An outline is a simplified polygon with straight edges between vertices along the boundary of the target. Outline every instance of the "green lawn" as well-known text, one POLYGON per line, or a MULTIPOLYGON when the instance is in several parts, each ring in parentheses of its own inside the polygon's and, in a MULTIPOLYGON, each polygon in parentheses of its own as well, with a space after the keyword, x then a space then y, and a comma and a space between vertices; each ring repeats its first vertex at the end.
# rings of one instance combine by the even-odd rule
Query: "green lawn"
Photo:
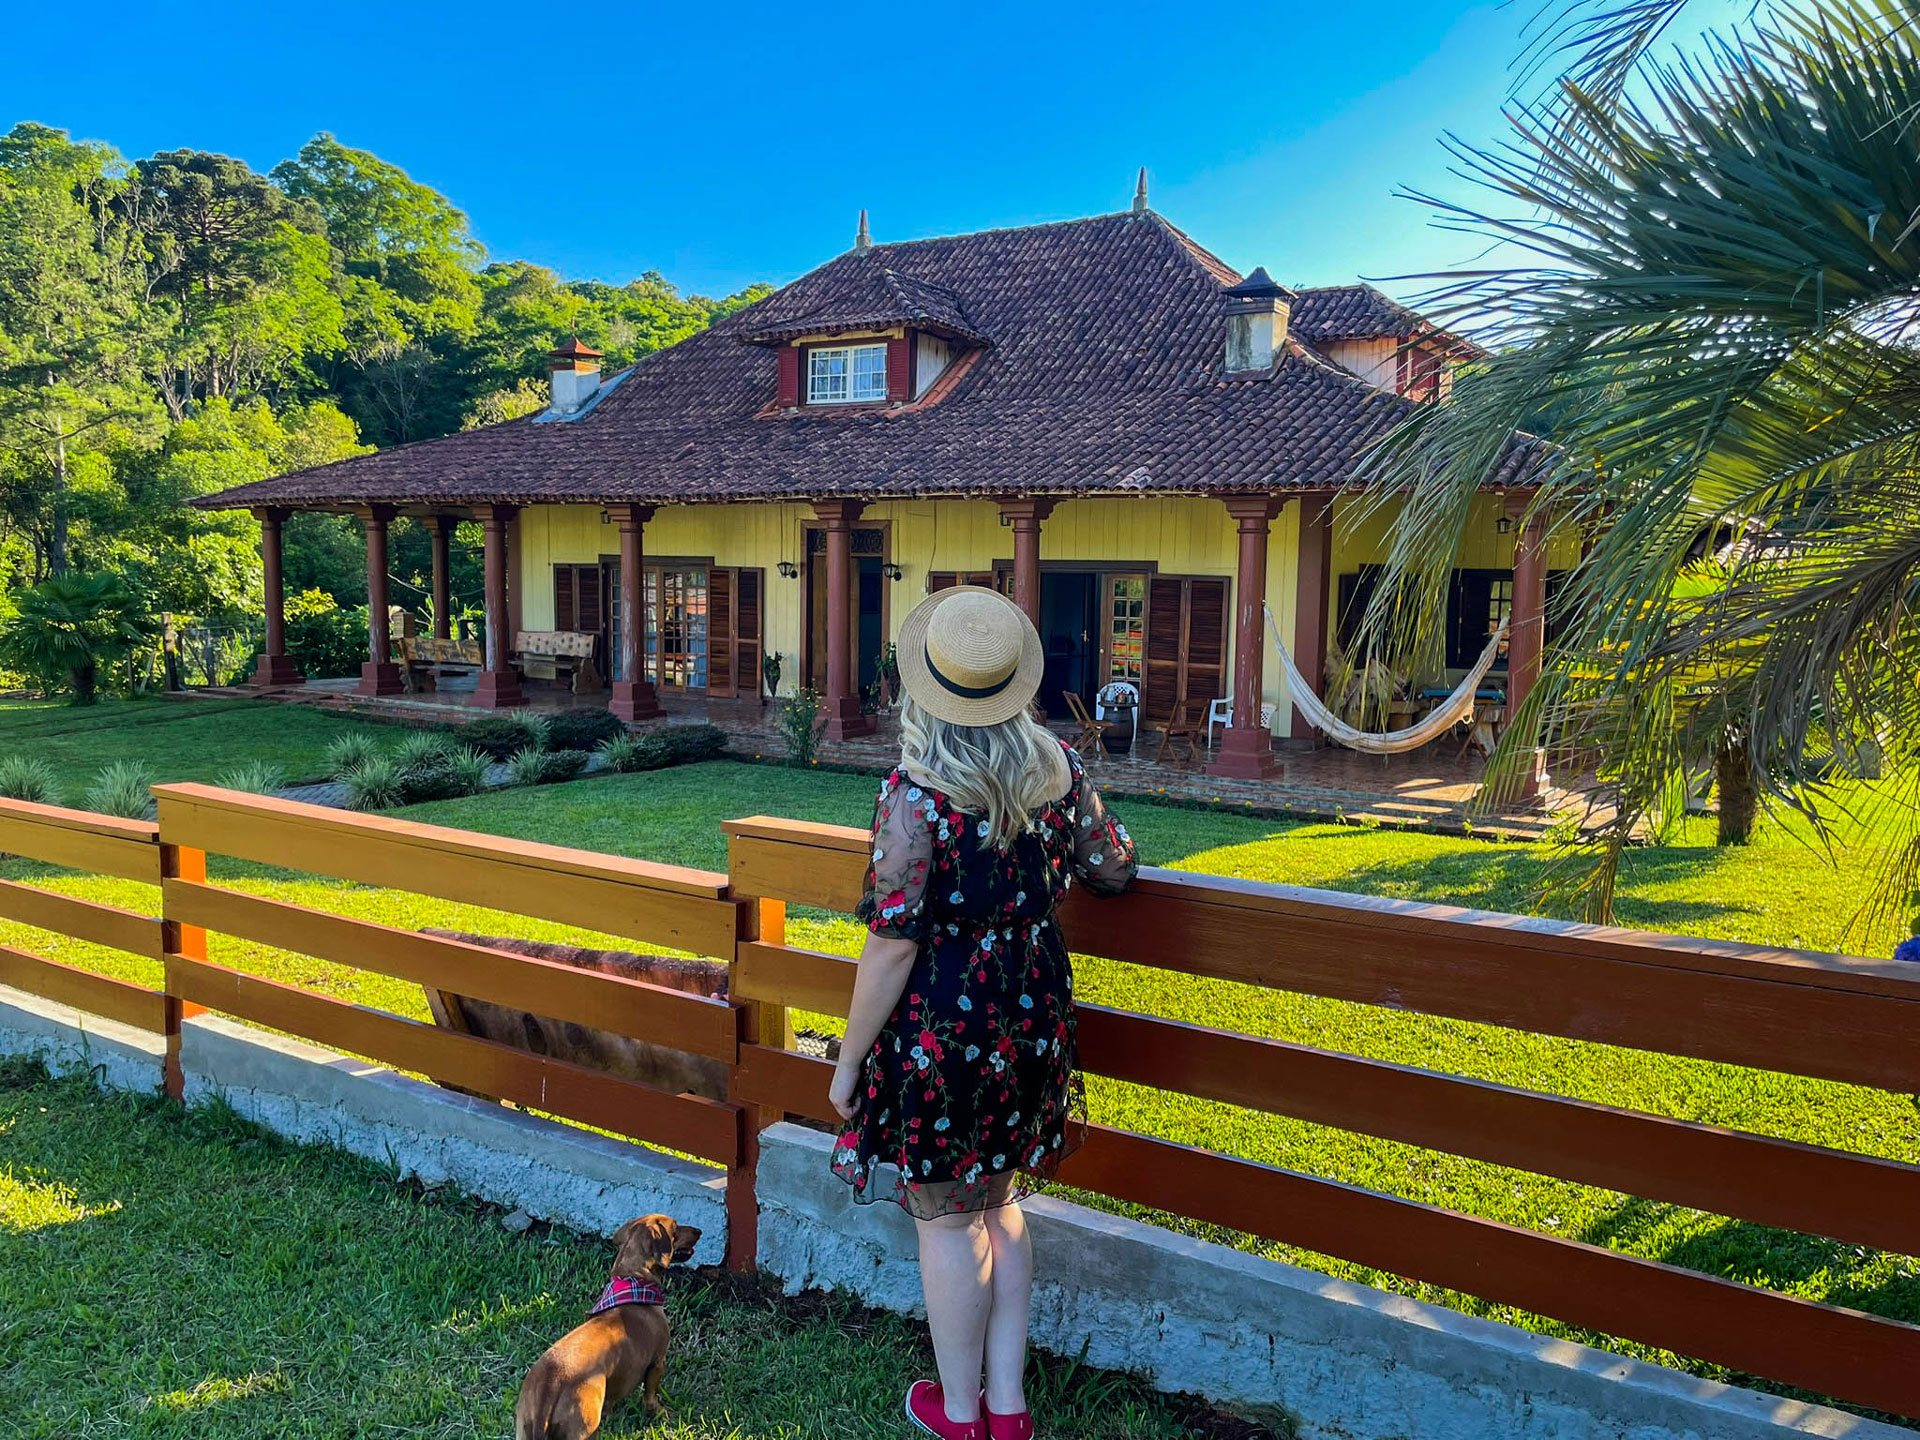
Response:
POLYGON ((259 759, 281 764, 291 782, 324 775, 324 751, 335 738, 354 730, 368 730, 385 739, 397 735, 395 728, 294 706, 255 700, 151 700, 105 700, 88 708, 43 701, 0 701, 0 754, 17 750, 42 758, 53 768, 62 802, 75 805, 103 766, 116 759, 135 759, 150 765, 157 781, 213 781, 233 767, 259 759))
MULTIPOLYGON (((1910 1161, 1920 1161, 1920 1109, 1911 1097, 1585 1044, 1084 959, 1079 990, 1090 1000, 1366 1055, 1910 1161)), ((1095 1119, 1890 1316, 1920 1322, 1920 1267, 1914 1262, 1218 1104, 1150 1093, 1094 1078, 1088 1087, 1095 1119)), ((639 775, 611 776, 414 807, 409 818, 720 869, 726 857, 719 821, 751 812, 861 825, 869 818, 874 782, 863 777, 723 763, 639 775)), ((1122 811, 1148 862, 1211 873, 1501 909, 1524 909, 1547 863, 1545 851, 1529 846, 1129 804, 1122 811)), ((1682 844, 1636 850, 1627 856, 1619 907, 1623 922, 1684 933, 1820 949, 1843 946, 1853 915, 1844 897, 1859 894, 1878 857, 1865 852, 1836 868, 1785 827, 1769 826, 1753 846, 1715 851, 1707 822, 1695 822, 1682 844)), ((216 861, 215 876, 242 887, 397 923, 558 938, 565 928, 377 890, 216 861)), ((215 936, 213 959, 412 1015, 425 1014, 417 988, 215 936)), ((1240 1236, 1210 1237, 1575 1339, 1594 1337, 1349 1265, 1240 1236)), ((0 942, 42 949, 90 966, 151 981, 156 967, 0 924, 0 942)), ((788 926, 794 941, 852 954, 860 934, 846 918, 795 911, 788 926)), ((62 889, 146 908, 153 900, 140 886, 21 868, 62 889)), ((1892 936, 1866 935, 1863 944, 1884 954, 1892 936)), ((1671 1362, 1675 1358, 1628 1344, 1617 1348, 1671 1362)))
MULTIPOLYGON (((541 1225, 517 1237, 501 1229, 498 1210, 456 1196, 395 1183, 390 1172, 339 1152, 290 1146, 220 1110, 184 1113, 162 1102, 104 1095, 14 1062, 0 1061, 0 1405, 7 1435, 33 1440, 88 1436, 303 1440, 382 1435, 451 1440, 509 1435, 518 1383, 539 1352, 577 1322, 605 1279, 610 1246, 541 1225)), ((650 1428, 636 1400, 613 1411, 602 1436, 621 1440, 874 1440, 908 1435, 898 1402, 909 1380, 932 1372, 922 1326, 828 1298, 789 1302, 713 1271, 678 1271, 669 1288, 674 1333, 663 1422, 650 1428)), ((1170 1440, 1190 1433, 1186 1408, 1124 1378, 1036 1362, 1033 1380, 1052 1434, 1066 1440, 1170 1440)))

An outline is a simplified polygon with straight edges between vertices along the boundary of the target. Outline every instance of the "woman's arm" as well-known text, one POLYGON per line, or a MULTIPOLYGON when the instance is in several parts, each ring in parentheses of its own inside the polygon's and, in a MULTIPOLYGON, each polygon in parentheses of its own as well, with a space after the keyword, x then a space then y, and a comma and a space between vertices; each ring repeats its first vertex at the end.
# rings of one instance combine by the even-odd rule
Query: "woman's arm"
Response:
POLYGON ((858 962, 848 1023, 830 1092, 831 1103, 843 1119, 851 1120, 858 1109, 858 1088, 866 1057, 893 1011, 906 985, 919 949, 918 942, 869 934, 858 962))

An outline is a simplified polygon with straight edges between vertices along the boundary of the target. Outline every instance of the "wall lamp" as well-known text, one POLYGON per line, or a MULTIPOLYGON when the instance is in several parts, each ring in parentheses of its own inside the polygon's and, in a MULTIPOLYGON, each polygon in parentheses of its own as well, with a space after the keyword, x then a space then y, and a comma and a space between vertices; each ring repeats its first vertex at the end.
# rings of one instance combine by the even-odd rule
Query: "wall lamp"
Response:
POLYGON ((797 579, 799 574, 798 566, 790 560, 780 560, 777 565, 777 569, 780 576, 785 579, 797 579))
POLYGON ((896 563, 886 562, 881 566, 882 574, 890 581, 897 582, 902 579, 904 573, 902 567, 896 563))
POLYGON ((1514 528, 1514 521, 1512 517, 1502 513, 1496 520, 1496 529, 1498 534, 1503 535, 1510 534, 1514 528))

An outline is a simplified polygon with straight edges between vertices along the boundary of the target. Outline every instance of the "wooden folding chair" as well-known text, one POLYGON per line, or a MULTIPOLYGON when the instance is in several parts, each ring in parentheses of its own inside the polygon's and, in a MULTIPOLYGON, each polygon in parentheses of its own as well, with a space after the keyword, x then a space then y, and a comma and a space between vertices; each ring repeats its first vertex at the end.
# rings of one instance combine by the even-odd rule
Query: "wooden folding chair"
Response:
POLYGON ((1072 742, 1074 749, 1087 759, 1097 759, 1102 748, 1102 732, 1106 722, 1096 721, 1088 711, 1083 700, 1077 693, 1069 690, 1062 692, 1070 720, 1077 732, 1072 742))
POLYGON ((1154 764, 1162 764, 1170 745, 1175 749, 1175 762, 1191 767, 1199 762, 1202 728, 1202 707, 1198 702, 1186 701, 1176 704, 1161 730, 1161 735, 1154 758, 1154 764), (1178 743, 1184 741, 1186 748, 1185 756, 1179 754, 1178 743))

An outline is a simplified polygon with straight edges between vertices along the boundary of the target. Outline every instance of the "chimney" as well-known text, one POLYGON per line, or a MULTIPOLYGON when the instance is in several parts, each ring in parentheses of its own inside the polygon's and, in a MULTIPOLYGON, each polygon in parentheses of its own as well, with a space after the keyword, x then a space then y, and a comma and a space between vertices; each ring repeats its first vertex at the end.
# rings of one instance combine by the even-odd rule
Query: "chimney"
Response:
POLYGON ((561 417, 578 413, 597 391, 600 385, 599 364, 603 354, 583 344, 576 336, 551 353, 552 371, 550 412, 561 417))
POLYGON ((1262 266, 1239 283, 1225 291, 1227 321, 1226 370, 1230 375, 1268 371, 1285 341, 1292 293, 1272 279, 1262 266))
POLYGON ((863 254, 871 250, 872 246, 867 209, 861 209, 859 215, 856 238, 854 246, 854 253, 863 254))

